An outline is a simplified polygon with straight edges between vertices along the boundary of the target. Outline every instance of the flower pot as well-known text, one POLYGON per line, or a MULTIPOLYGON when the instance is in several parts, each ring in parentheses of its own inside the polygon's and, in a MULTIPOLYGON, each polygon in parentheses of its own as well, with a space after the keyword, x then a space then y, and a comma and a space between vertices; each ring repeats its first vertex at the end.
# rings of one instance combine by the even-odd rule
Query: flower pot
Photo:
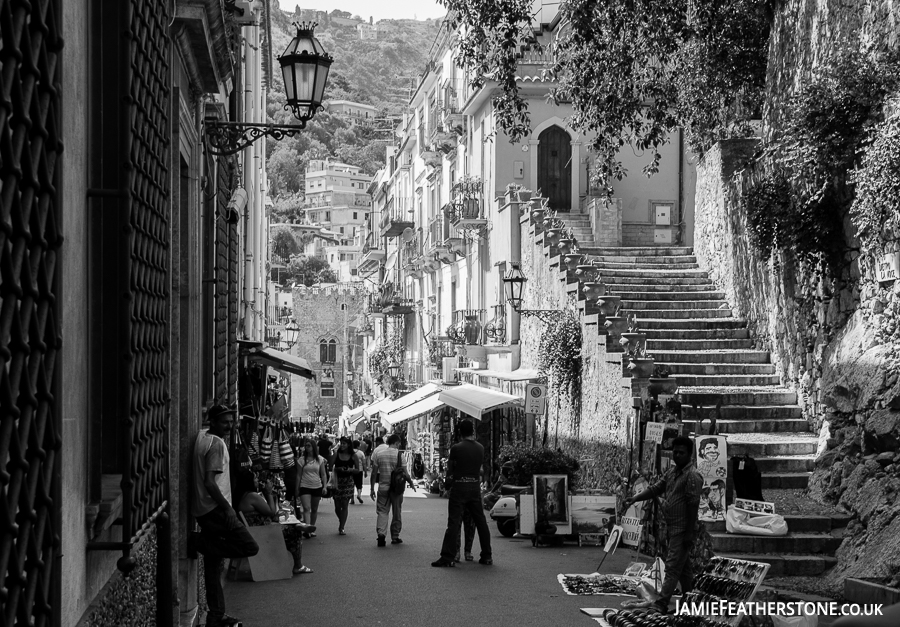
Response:
POLYGON ((565 238, 559 239, 558 246, 561 254, 568 254, 572 253, 577 245, 577 242, 573 239, 565 238))
POLYGON ((585 295, 585 298, 589 300, 595 300, 602 296, 606 292, 606 287, 603 283, 595 282, 585 282, 582 287, 582 291, 585 295))
POLYGON ((607 316, 604 325, 608 335, 618 338, 627 330, 627 319, 623 316, 607 316))
POLYGON ((480 216, 480 201, 476 198, 463 198, 457 206, 457 217, 460 219, 478 219, 480 216))
POLYGON ((600 313, 605 316, 612 316, 620 306, 621 300, 621 296, 617 295, 613 295, 606 293, 597 299, 597 304, 600 309, 600 313))
POLYGON ((530 202, 532 194, 530 190, 525 189, 521 188, 516 191, 517 198, 518 202, 526 203, 530 202))
POLYGON ((576 253, 570 253, 564 255, 564 260, 568 270, 571 271, 577 271, 577 269, 583 261, 583 255, 576 253))
POLYGON ((466 345, 476 345, 480 343, 482 326, 478 320, 476 315, 466 315, 463 330, 466 345))
POLYGON ((640 358, 635 357, 631 358, 627 367, 633 378, 649 378, 653 371, 654 365, 654 358, 640 358))
POLYGON ((545 230, 545 240, 549 242, 553 246, 557 246, 563 234, 563 228, 549 228, 545 230))
POLYGON ((627 350, 646 349, 646 334, 635 332, 626 332, 628 331, 622 333, 622 342, 627 344, 627 350))
POLYGON ((677 391, 678 385, 676 379, 668 377, 664 378, 650 377, 649 393, 653 395, 662 394, 673 394, 677 391))
POLYGON ((579 278, 587 282, 596 282, 599 274, 599 269, 593 265, 578 265, 576 268, 576 274, 579 278))

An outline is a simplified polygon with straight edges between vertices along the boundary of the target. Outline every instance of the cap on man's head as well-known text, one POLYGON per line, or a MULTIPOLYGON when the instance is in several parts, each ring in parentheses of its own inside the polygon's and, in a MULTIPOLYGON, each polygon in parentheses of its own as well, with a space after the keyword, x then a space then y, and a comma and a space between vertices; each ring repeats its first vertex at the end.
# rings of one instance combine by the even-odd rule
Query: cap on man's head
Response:
POLYGON ((228 414, 236 414, 237 410, 229 408, 225 405, 221 404, 217 404, 209 408, 207 412, 207 419, 210 423, 215 420, 216 420, 221 416, 228 414))

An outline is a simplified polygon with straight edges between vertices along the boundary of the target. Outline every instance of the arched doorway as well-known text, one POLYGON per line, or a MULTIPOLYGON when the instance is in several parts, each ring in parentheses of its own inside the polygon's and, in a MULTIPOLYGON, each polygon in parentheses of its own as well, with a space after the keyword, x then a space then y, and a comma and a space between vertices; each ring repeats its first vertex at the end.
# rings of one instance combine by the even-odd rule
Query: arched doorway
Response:
POLYGON ((539 142, 538 151, 538 170, 537 177, 539 190, 543 196, 549 198, 549 205, 551 209, 568 213, 571 209, 571 182, 572 178, 571 161, 572 150, 570 137, 566 131, 560 127, 554 125, 541 132, 538 138, 539 142))

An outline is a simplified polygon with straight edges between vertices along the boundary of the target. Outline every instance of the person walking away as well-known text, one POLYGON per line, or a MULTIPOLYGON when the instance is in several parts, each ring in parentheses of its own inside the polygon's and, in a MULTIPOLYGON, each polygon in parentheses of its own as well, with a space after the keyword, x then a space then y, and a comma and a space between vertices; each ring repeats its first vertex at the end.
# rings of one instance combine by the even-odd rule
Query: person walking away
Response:
POLYGON ((425 472, 425 465, 421 453, 416 453, 415 458, 413 464, 413 475, 415 479, 420 480, 424 478, 425 472))
POLYGON ((655 603, 657 610, 666 613, 671 598, 680 580, 683 594, 689 592, 693 587, 694 579, 689 557, 697 537, 698 515, 703 479, 692 462, 693 443, 688 437, 680 436, 673 439, 672 454, 674 466, 670 467, 660 480, 639 494, 625 499, 624 506, 626 511, 633 503, 664 495, 662 511, 666 523, 668 544, 665 561, 665 577, 659 598, 655 603))
MULTIPOLYGON (((303 452, 295 465, 297 476, 298 493, 303 507, 303 521, 310 525, 316 525, 318 506, 328 484, 327 463, 325 459, 317 453, 316 447, 312 440, 306 439, 303 445, 303 452)), ((306 537, 316 537, 315 531, 304 532, 306 537)))
MULTIPOLYGON (((377 547, 386 547, 386 536, 388 532, 389 513, 391 519, 390 526, 391 544, 402 544, 400 536, 402 525, 401 511, 403 499, 403 495, 392 492, 390 483, 392 471, 398 466, 402 466, 399 435, 391 434, 387 440, 387 444, 379 448, 373 453, 370 485, 371 489, 370 494, 371 498, 376 501, 377 520, 376 524, 377 536, 377 547)), ((406 480, 409 486, 415 490, 415 486, 406 472, 406 480)))
MULTIPOLYGON (((368 476, 367 457, 361 449, 360 451, 361 444, 359 440, 355 440, 351 443, 354 454, 358 461, 358 466, 362 471, 353 475, 354 484, 356 489, 356 497, 360 505, 364 503, 362 496, 363 479, 368 476)), ((351 503, 353 503, 353 499, 351 498, 351 503)))
POLYGON ((332 442, 327 433, 321 433, 317 444, 318 450, 318 454, 328 462, 328 466, 327 470, 329 474, 332 468, 330 461, 333 455, 332 452, 332 442))
POLYGON ((460 527, 465 510, 471 515, 478 533, 481 551, 479 563, 483 565, 493 565, 490 535, 482 504, 481 491, 482 471, 484 460, 484 447, 475 440, 474 424, 469 420, 462 420, 457 427, 462 440, 451 447, 447 463, 447 475, 452 478, 452 485, 449 492, 448 515, 448 523, 443 540, 440 558, 431 564, 435 567, 443 567, 454 566, 459 545, 460 527))
POLYGON ((349 505, 352 501, 356 490, 354 478, 362 473, 358 458, 354 453, 350 439, 344 435, 339 441, 338 448, 333 461, 334 475, 332 482, 334 489, 332 494, 335 510, 339 524, 338 535, 346 535, 345 527, 348 516, 349 505))
MULTIPOLYGON (((235 496, 238 503, 238 509, 243 515, 250 527, 272 524, 279 524, 275 519, 278 513, 278 508, 275 503, 271 478, 266 481, 260 493, 258 479, 252 475, 250 481, 244 479, 242 483, 235 486, 235 496)), ((280 525, 286 548, 291 553, 294 563, 292 570, 293 574, 306 574, 314 571, 302 564, 302 538, 303 532, 315 531, 316 527, 301 523, 280 525)))
POLYGON ((225 440, 233 429, 235 411, 223 405, 215 405, 206 412, 210 428, 200 431, 195 442, 193 454, 193 491, 192 513, 200 527, 200 532, 190 532, 187 537, 188 556, 195 557, 198 552, 204 556, 204 577, 208 609, 206 623, 207 627, 222 627, 235 624, 241 621, 225 614, 225 602, 221 579, 224 559, 248 557, 257 555, 259 547, 244 525, 240 521, 232 505, 232 495, 229 464, 230 460, 225 440))

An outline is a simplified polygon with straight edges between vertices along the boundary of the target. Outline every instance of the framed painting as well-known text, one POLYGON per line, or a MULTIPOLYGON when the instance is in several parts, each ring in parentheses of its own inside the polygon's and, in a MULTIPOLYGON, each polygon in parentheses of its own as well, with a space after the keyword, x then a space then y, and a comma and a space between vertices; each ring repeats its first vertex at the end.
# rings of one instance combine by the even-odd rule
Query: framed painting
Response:
POLYGON ((570 513, 568 505, 568 475, 534 475, 533 482, 535 501, 535 521, 565 526, 570 525, 570 513))

